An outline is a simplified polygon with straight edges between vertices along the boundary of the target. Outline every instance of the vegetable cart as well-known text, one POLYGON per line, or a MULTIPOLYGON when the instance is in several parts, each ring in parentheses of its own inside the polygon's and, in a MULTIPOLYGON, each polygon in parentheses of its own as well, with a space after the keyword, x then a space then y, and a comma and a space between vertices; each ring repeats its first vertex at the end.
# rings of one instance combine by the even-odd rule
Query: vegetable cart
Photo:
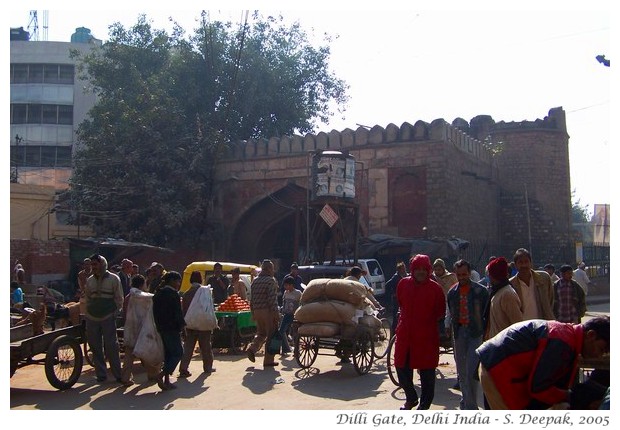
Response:
POLYGON ((215 348, 226 348, 231 353, 237 354, 243 351, 251 341, 256 333, 256 324, 252 318, 249 310, 243 311, 215 311, 218 322, 219 329, 214 330, 212 345, 215 348))
POLYGON ((32 323, 11 328, 10 351, 10 375, 13 376, 17 369, 32 364, 44 364, 47 381, 56 389, 63 390, 70 388, 75 384, 81 375, 83 364, 83 356, 81 344, 85 341, 85 329, 84 324, 74 325, 32 336, 32 323), (37 357, 44 354, 44 357, 37 357))

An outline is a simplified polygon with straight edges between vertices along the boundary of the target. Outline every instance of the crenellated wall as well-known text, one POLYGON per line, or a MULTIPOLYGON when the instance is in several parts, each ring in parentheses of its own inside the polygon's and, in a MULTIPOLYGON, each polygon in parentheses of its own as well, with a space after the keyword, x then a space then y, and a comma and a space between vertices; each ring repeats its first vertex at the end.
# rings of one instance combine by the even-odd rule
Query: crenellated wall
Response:
POLYGON ((449 124, 443 119, 436 119, 430 124, 419 120, 413 125, 407 122, 403 123, 400 127, 390 124, 384 128, 377 125, 369 130, 361 126, 356 130, 346 129, 342 131, 333 130, 328 133, 323 132, 301 136, 296 135, 277 138, 241 141, 232 144, 224 158, 228 160, 232 159, 243 160, 265 157, 283 156, 322 150, 350 151, 362 147, 377 145, 388 145, 400 143, 443 141, 451 142, 454 147, 483 161, 491 163, 492 153, 478 140, 468 135, 458 128, 449 124))
MULTIPOLYGON (((266 229, 291 216, 294 206, 301 212, 306 204, 304 192, 309 187, 311 154, 322 149, 349 152, 356 160, 356 201, 359 205, 361 230, 368 235, 379 233, 410 237, 461 237, 479 244, 489 252, 511 256, 516 248, 529 246, 542 251, 542 242, 569 248, 570 191, 568 145, 564 110, 555 107, 543 120, 496 123, 490 116, 480 115, 468 122, 458 117, 450 124, 441 118, 428 123, 420 120, 412 124, 405 122, 399 127, 394 124, 313 134, 236 142, 220 162, 216 176, 218 193, 213 214, 225 228, 225 250, 233 255, 234 241, 243 223, 260 218, 252 227, 266 229), (524 189, 528 191, 531 240, 523 235, 524 189), (278 204, 278 199, 288 199, 295 204, 278 204), (537 228, 532 229, 531 222, 538 222, 537 228)), ((261 239, 254 245, 259 253, 261 239)))

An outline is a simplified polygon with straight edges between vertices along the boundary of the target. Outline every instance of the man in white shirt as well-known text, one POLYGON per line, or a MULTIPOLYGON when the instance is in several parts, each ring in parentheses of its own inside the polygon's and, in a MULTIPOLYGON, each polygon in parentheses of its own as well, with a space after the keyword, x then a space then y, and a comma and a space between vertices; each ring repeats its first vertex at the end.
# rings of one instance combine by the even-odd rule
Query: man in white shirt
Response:
POLYGON ((556 319, 553 312, 554 296, 554 292, 550 277, 546 271, 536 271, 532 270, 532 261, 530 253, 525 248, 520 248, 515 253, 513 260, 517 269, 518 273, 509 280, 511 284, 517 293, 521 302, 523 317, 524 320, 535 319, 540 319, 551 320, 556 319))
POLYGON ((585 270, 586 266, 584 262, 580 262, 578 267, 573 273, 573 280, 577 282, 581 287, 584 291, 585 295, 588 295, 588 288, 590 284, 595 285, 592 283, 585 270))

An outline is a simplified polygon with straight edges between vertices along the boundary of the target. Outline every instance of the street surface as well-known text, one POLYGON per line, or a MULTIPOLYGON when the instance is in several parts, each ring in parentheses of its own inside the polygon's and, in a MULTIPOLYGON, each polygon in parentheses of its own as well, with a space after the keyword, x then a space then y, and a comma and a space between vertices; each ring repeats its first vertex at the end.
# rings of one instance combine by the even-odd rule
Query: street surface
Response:
MULTIPOLYGON (((393 384, 387 374, 386 359, 376 360, 369 374, 358 376, 352 364, 340 365, 332 350, 322 350, 311 368, 302 370, 292 356, 280 360, 281 364, 275 368, 262 369, 262 353, 256 356, 256 363, 251 363, 245 355, 230 355, 224 350, 216 350, 214 366, 218 370, 209 376, 201 374, 202 367, 199 354, 195 354, 189 370, 193 375, 186 379, 176 379, 176 372, 171 379, 179 388, 162 392, 155 383, 149 383, 138 361, 134 364, 136 384, 126 388, 115 382, 110 374, 107 382, 100 384, 95 381, 94 369, 85 363, 80 380, 70 389, 62 392, 53 388, 46 380, 43 365, 32 365, 19 369, 10 380, 10 409, 15 410, 238 410, 375 410, 384 411, 397 410, 404 402, 404 393, 393 384)), ((458 410, 460 392, 451 388, 457 382, 452 354, 441 354, 432 410, 458 410)), ((596 313, 609 313, 609 304, 592 305, 586 319, 596 313)), ((416 385, 419 394, 419 379, 416 377, 416 385)), ((481 391, 478 404, 482 407, 481 391)))

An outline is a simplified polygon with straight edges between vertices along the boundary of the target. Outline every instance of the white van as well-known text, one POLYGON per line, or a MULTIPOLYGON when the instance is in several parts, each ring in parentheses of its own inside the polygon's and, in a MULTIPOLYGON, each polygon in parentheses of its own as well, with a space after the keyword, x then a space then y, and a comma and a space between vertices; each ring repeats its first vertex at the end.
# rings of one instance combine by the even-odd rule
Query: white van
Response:
MULTIPOLYGON (((365 273, 364 278, 372 290, 375 297, 379 298, 385 294, 385 285, 386 281, 384 273, 380 264, 376 259, 358 259, 357 264, 365 273)), ((353 260, 336 260, 333 264, 341 266, 353 266, 353 260)), ((325 261, 323 265, 330 265, 331 261, 325 261)))

